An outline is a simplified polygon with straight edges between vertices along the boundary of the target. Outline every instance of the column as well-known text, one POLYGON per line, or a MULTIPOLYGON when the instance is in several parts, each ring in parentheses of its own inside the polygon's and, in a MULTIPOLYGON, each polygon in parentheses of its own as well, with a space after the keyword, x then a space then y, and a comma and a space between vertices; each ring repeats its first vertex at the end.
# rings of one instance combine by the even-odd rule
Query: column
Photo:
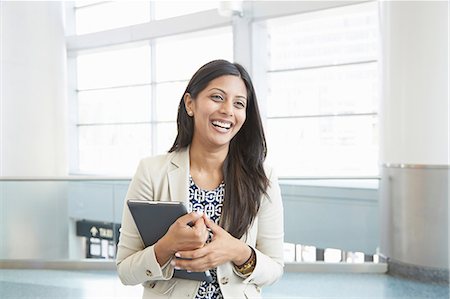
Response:
POLYGON ((25 2, 21 1, 0 1, 0 48, 1 56, 0 71, 1 75, 0 108, 0 176, 48 176, 67 175, 67 123, 66 58, 63 16, 63 2, 59 1, 25 2))
POLYGON ((435 282, 448 282, 449 264, 448 245, 449 240, 448 215, 449 154, 448 55, 448 1, 380 1, 380 16, 382 47, 382 101, 380 109, 381 127, 381 175, 380 196, 381 226, 380 253, 387 259, 390 273, 435 282))

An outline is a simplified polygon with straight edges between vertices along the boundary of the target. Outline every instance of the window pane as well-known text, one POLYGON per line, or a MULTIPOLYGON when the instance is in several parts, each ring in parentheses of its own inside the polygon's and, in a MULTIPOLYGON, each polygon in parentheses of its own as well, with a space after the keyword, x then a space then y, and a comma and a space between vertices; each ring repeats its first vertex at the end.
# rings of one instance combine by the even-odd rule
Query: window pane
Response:
POLYGON ((212 9, 218 9, 218 1, 154 1, 155 13, 155 19, 162 19, 174 17, 212 9))
POLYGON ((269 73, 269 86, 271 86, 268 97, 268 116, 290 116, 336 114, 341 113, 372 113, 377 111, 378 90, 377 79, 378 74, 377 63, 361 64, 336 67, 269 73))
POLYGON ((177 134, 177 126, 175 122, 171 122, 167 123, 161 123, 157 124, 157 149, 156 153, 159 154, 167 153, 167 152, 173 144, 177 134))
POLYGON ((151 129, 150 124, 142 124, 138 125, 112 125, 90 126, 79 126, 79 168, 80 172, 85 173, 108 174, 132 175, 136 169, 138 163, 140 159, 151 154, 151 129))
POLYGON ((267 32, 269 68, 267 75, 267 102, 269 155, 274 162, 281 176, 311 176, 376 175, 378 171, 377 163, 378 159, 378 65, 377 61, 378 37, 378 11, 376 2, 370 2, 269 20, 266 24, 267 32))
POLYGON ((178 80, 189 80, 190 78, 199 67, 208 62, 215 59, 225 59, 231 61, 233 60, 233 45, 231 27, 216 29, 187 34, 179 35, 173 37, 161 38, 156 40, 156 61, 158 62, 156 66, 156 78, 157 82, 178 80))
POLYGON ((377 59, 377 44, 378 28, 377 19, 378 15, 376 2, 374 2, 326 10, 271 20, 267 22, 269 39, 270 57, 269 65, 271 70, 296 68, 323 65, 332 65, 350 62, 372 60, 377 59))
POLYGON ((161 83, 156 85, 156 121, 176 121, 179 103, 182 97, 188 83, 187 80, 183 82, 167 83, 161 83))
POLYGON ((97 53, 80 55, 77 60, 78 89, 85 89, 140 84, 146 84, 150 83, 150 47, 147 45, 144 46, 105 51, 97 53))
POLYGON ((98 4, 106 1, 102 0, 82 0, 80 1, 75 1, 74 6, 78 8, 79 7, 89 6, 94 4, 98 4))
POLYGON ((269 150, 268 155, 273 164, 277 166, 277 171, 285 176, 313 176, 372 175, 377 173, 378 155, 378 140, 377 117, 371 116, 352 116, 346 117, 295 118, 291 119, 269 119, 267 125, 267 137, 269 150))
POLYGON ((101 31, 148 22, 150 21, 150 1, 107 1, 88 6, 76 8, 75 14, 76 20, 76 30, 77 34, 83 34, 101 31))
POLYGON ((150 98, 151 90, 150 86, 137 86, 139 87, 119 88, 101 90, 85 91, 78 92, 78 123, 107 123, 130 122, 149 122, 151 114, 150 103, 150 98))

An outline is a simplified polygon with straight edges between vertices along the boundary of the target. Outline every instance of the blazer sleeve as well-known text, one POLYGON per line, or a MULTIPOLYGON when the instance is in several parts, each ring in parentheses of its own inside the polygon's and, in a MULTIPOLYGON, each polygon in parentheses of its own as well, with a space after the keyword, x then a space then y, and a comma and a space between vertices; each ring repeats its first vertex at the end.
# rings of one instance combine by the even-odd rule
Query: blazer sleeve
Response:
POLYGON ((283 247, 284 239, 284 233, 283 210, 281 193, 277 177, 271 168, 268 172, 269 176, 270 184, 267 190, 267 196, 263 196, 258 214, 256 245, 254 249, 256 254, 256 267, 249 277, 244 280, 246 284, 251 283, 260 286, 269 285, 280 279, 283 273, 284 263, 284 251, 283 247))
POLYGON ((129 199, 154 200, 151 177, 148 171, 148 163, 143 159, 139 164, 138 168, 131 182, 125 199, 116 260, 116 264, 119 277, 123 284, 128 285, 135 285, 154 280, 168 280, 172 278, 174 269, 169 263, 170 261, 161 267, 157 261, 153 245, 145 248, 139 233, 126 202, 129 199))

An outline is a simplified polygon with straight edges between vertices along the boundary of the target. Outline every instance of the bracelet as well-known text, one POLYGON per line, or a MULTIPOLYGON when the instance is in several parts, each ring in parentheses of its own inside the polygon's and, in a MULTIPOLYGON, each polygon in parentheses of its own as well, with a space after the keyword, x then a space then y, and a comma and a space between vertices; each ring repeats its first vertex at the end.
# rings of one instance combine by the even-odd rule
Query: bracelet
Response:
POLYGON ((250 246, 251 252, 252 250, 251 255, 247 261, 243 264, 238 266, 236 265, 234 265, 235 269, 240 273, 244 275, 246 275, 252 272, 253 272, 254 269, 256 265, 256 255, 253 249, 250 246))

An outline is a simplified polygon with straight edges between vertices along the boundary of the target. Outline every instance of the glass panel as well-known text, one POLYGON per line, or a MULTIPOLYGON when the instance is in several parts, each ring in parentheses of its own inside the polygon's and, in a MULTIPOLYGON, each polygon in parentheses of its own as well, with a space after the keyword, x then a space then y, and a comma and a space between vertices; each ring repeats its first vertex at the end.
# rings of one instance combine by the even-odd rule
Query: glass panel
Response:
POLYGON ((328 249, 325 249, 324 257, 324 261, 327 262, 336 263, 341 262, 342 258, 342 251, 338 249, 330 248, 326 248, 328 249))
MULTIPOLYGON (((18 180, 0 179, 0 206, 7 208, 0 218, 0 234, 2 242, 0 248, 0 260, 19 260, 32 266, 37 260, 48 261, 81 260, 91 258, 114 259, 118 231, 122 217, 125 197, 130 183, 129 179, 115 179, 109 180, 97 178, 81 180, 79 178, 63 180, 42 179, 18 180), (26 238, 28 246, 23 246, 26 238)), ((300 239, 314 246, 294 245, 294 241, 289 241, 291 260, 296 246, 297 261, 316 262, 316 247, 324 249, 327 257, 327 248, 334 248, 346 251, 344 255, 350 258, 346 262, 364 262, 364 253, 369 254, 376 252, 379 236, 378 229, 378 184, 368 188, 366 184, 360 185, 347 180, 305 180, 280 181, 283 198, 292 198, 285 201, 286 238, 300 239)), ((379 262, 379 257, 374 255, 374 262, 379 262)))
POLYGON ((34 264, 37 260, 48 261, 79 260, 98 257, 110 259, 115 258, 116 244, 118 237, 118 231, 122 217, 125 196, 128 189, 130 179, 98 180, 93 179, 87 180, 36 179, 26 180, 25 179, 0 181, 0 206, 8 208, 8 213, 2 213, 0 220, 0 234, 2 242, 0 248, 0 260, 15 260, 20 259, 34 264), (26 239, 27 246, 23 246, 26 239))
POLYGON ((378 11, 376 2, 371 2, 279 18, 267 21, 269 71, 267 75, 268 90, 267 115, 279 119, 269 119, 267 123, 269 148, 269 155, 281 176, 311 176, 374 175, 378 173, 378 122, 376 114, 378 110, 378 11), (375 114, 367 116, 354 116, 363 113, 375 114), (333 117, 329 116, 340 114, 347 116, 333 117))
POLYGON ((89 6, 95 4, 103 3, 106 1, 102 0, 83 0, 81 1, 75 1, 75 5, 74 6, 78 8, 79 7, 89 6))
POLYGON ((112 50, 106 50, 101 52, 89 54, 79 55, 77 61, 78 89, 82 90, 85 89, 142 84, 150 84, 150 48, 148 44, 130 48, 124 48, 112 50))
POLYGON ((369 116, 353 116, 349 117, 330 117, 308 118, 278 119, 269 119, 267 124, 267 137, 269 150, 268 157, 277 168, 278 172, 286 176, 350 176, 357 175, 368 176, 377 173, 378 155, 378 140, 377 117, 369 116))
POLYGON ((182 81, 184 82, 165 83, 157 84, 155 88, 156 88, 156 121, 176 121, 178 109, 178 106, 188 83, 188 81, 182 81))
POLYGON ((156 39, 156 62, 156 78, 157 82, 180 80, 189 80, 196 70, 204 64, 215 59, 225 59, 231 61, 233 60, 233 49, 232 32, 230 27, 215 29, 170 37, 156 39))
POLYGON ((150 21, 150 1, 110 1, 77 8, 75 12, 76 22, 76 31, 78 35, 101 31, 122 27, 148 22, 150 21))
POLYGON ((308 67, 320 65, 330 65, 358 61, 373 60, 377 59, 378 14, 376 2, 362 4, 343 7, 270 20, 267 23, 269 38, 269 64, 271 70, 308 67))
POLYGON ((55 182, 43 181, 39 182, 21 181, 7 181, 1 182, 0 189, 1 193, 0 198, 1 215, 0 220, 0 235, 1 239, 0 250, 0 259, 41 259, 45 260, 54 259, 66 259, 68 256, 67 247, 68 230, 67 223, 66 182, 55 182))
POLYGON ((292 116, 349 113, 365 113, 377 111, 378 89, 378 83, 377 78, 378 74, 377 63, 362 64, 327 68, 310 69, 287 72, 281 72, 269 73, 268 79, 270 88, 268 98, 268 116, 292 116))
POLYGON ((167 123, 161 123, 157 124, 157 145, 156 154, 162 154, 167 153, 167 152, 173 144, 177 134, 177 126, 175 122, 171 122, 167 123))
POLYGON ((218 1, 154 1, 155 13, 155 19, 161 19, 170 18, 174 17, 212 9, 218 9, 218 1))
POLYGON ((284 261, 287 262, 295 262, 296 258, 296 250, 295 252, 296 245, 291 243, 284 243, 284 261))
POLYGON ((114 175, 132 175, 136 169, 140 159, 151 154, 151 124, 139 124, 137 125, 112 125, 90 126, 79 126, 79 170, 83 173, 90 173, 114 175))
POLYGON ((78 121, 80 124, 87 123, 106 123, 129 122, 149 122, 151 114, 150 103, 151 86, 139 86, 137 87, 121 88, 87 91, 82 91, 78 93, 78 110, 79 116, 78 121))
POLYGON ((316 260, 316 247, 312 246, 302 245, 298 245, 300 253, 296 255, 301 257, 301 259, 297 261, 311 262, 315 262, 316 260))
POLYGON ((347 258, 345 262, 352 263, 364 263, 365 256, 364 253, 360 252, 348 252, 348 254, 347 258))

